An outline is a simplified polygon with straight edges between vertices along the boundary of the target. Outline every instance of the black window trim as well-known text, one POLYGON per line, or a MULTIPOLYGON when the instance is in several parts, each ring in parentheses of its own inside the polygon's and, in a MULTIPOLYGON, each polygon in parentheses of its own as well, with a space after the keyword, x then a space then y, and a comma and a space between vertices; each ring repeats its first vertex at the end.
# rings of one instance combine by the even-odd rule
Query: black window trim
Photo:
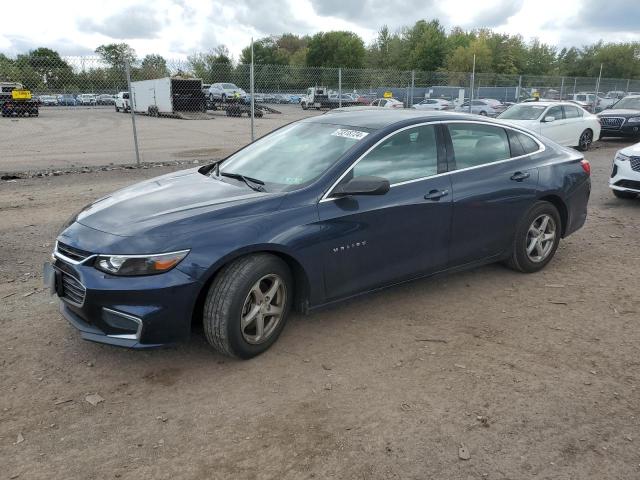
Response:
MULTIPOLYGON (((546 151, 546 146, 539 140, 528 132, 514 127, 482 121, 472 120, 441 120, 437 121, 430 121, 413 124, 395 130, 386 135, 370 147, 348 166, 345 170, 338 178, 325 192, 320 199, 319 203, 338 200, 336 197, 331 197, 331 194, 335 188, 354 167, 358 163, 370 152, 383 142, 392 136, 402 131, 412 128, 429 125, 441 125, 436 130, 436 141, 439 145, 438 129, 444 140, 444 151, 446 155, 447 165, 455 167, 455 158, 453 154, 453 147, 448 128, 448 124, 455 124, 466 123, 492 126, 506 130, 512 130, 526 135, 533 139, 538 145, 539 149, 533 152, 518 156, 461 169, 457 169, 446 168, 442 173, 396 183, 390 185, 390 188, 416 182, 476 169, 511 161, 516 160, 540 153, 546 151)), ((440 173, 440 156, 441 150, 438 146, 438 170, 440 173)))

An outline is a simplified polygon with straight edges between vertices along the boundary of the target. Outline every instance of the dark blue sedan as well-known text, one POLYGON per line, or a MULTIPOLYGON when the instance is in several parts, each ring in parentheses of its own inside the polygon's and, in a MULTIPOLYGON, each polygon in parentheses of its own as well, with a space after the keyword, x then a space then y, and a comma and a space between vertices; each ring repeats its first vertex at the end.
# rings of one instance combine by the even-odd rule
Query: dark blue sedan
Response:
POLYGON ((53 262, 45 266, 46 279, 61 301, 61 312, 88 340, 137 348, 173 343, 188 338, 193 320, 202 321, 207 339, 221 353, 246 359, 265 351, 279 337, 291 309, 307 312, 334 302, 413 279, 500 261, 521 272, 535 272, 545 267, 555 254, 560 239, 579 229, 585 222, 590 188, 590 166, 582 155, 515 126, 465 114, 373 109, 365 107, 323 115, 289 124, 249 145, 219 163, 165 175, 122 189, 89 205, 71 219, 57 239, 53 262))

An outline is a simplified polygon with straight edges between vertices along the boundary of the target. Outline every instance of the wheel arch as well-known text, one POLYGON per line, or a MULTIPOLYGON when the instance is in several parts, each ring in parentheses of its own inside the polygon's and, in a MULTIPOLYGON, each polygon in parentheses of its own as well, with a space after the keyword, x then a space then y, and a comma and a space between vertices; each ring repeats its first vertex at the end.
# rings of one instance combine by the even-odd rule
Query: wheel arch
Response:
POLYGON ((564 237, 565 235, 568 223, 568 209, 564 201, 560 196, 553 194, 547 194, 539 198, 540 201, 546 201, 554 205, 558 211, 560 216, 561 222, 561 236, 564 237))
POLYGON ((192 323, 200 323, 202 320, 203 308, 209 288, 216 277, 225 266, 238 259, 245 256, 263 253, 271 254, 279 258, 285 262, 289 268, 292 274, 294 283, 294 296, 293 307, 296 311, 307 312, 310 293, 310 282, 308 274, 300 261, 295 256, 276 245, 262 245, 238 250, 227 255, 213 265, 211 269, 207 272, 205 281, 203 282, 192 309, 192 323))

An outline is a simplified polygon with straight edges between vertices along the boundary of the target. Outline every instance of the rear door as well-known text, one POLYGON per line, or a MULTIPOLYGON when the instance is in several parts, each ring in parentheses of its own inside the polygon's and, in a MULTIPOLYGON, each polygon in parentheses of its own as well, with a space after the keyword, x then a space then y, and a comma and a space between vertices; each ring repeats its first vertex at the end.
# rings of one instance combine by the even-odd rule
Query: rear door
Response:
POLYGON ((451 214, 451 186, 448 174, 442 174, 446 168, 441 126, 424 125, 404 129, 388 137, 371 150, 348 170, 338 184, 342 184, 357 176, 372 175, 388 179, 392 187, 386 194, 373 196, 359 195, 337 198, 328 197, 320 201, 318 208, 321 228, 325 231, 323 253, 326 298, 331 299, 347 296, 395 282, 444 269, 448 262, 451 214))
POLYGON ((585 128, 585 124, 582 110, 575 106, 565 105, 563 107, 566 124, 567 134, 567 141, 566 145, 571 146, 577 146, 581 135, 585 128))
MULTIPOLYGON (((516 139, 515 131, 498 126, 477 122, 453 122, 448 124, 448 156, 453 196, 452 243, 450 250, 450 264, 455 267, 478 261, 499 257, 510 248, 517 224, 535 200, 538 180, 538 169, 530 165, 530 160, 523 147, 516 139), (507 132, 514 132, 512 141, 507 132)), ((518 133, 525 136, 538 149, 538 143, 527 135, 518 133)), ((528 151, 533 151, 529 144, 528 151)))

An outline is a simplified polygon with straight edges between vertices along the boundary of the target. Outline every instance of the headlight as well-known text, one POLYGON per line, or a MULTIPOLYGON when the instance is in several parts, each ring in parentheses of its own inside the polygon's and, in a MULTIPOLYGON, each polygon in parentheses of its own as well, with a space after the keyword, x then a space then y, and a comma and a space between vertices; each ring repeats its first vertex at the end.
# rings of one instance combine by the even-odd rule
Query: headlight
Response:
POLYGON ((623 154, 619 152, 617 152, 614 159, 616 161, 628 161, 630 157, 623 154))
POLYGON ((640 123, 640 117, 630 117, 629 119, 628 117, 627 123, 640 123))
POLYGON ((99 255, 95 260, 94 266, 100 270, 114 275, 127 276, 153 275, 169 271, 182 261, 190 251, 184 249, 183 251, 160 254, 142 255, 99 255))

